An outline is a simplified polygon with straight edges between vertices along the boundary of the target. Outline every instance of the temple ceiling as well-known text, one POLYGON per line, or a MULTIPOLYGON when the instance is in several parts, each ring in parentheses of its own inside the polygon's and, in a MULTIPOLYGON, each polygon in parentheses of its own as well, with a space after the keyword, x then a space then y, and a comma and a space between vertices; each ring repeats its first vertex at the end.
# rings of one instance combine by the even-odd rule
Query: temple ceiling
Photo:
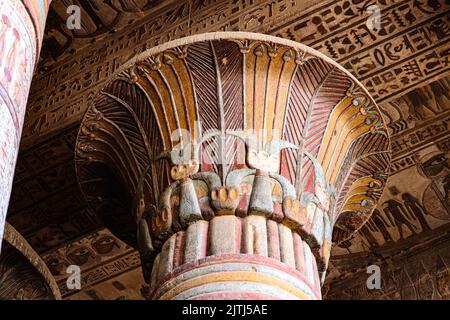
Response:
MULTIPOLYGON (((109 216, 99 218, 88 203, 77 181, 75 169, 75 142, 82 118, 92 101, 117 69, 134 56, 158 44, 187 35, 220 30, 255 31, 301 42, 321 52, 343 66, 363 84, 379 105, 391 137, 392 158, 391 173, 377 207, 369 222, 348 240, 333 248, 329 280, 345 287, 345 280, 359 274, 371 262, 404 261, 405 251, 418 256, 440 242, 449 227, 448 173, 450 96, 449 39, 449 1, 372 1, 381 8, 383 29, 376 31, 367 30, 367 4, 363 1, 292 1, 275 1, 269 5, 264 1, 193 1, 189 7, 188 1, 132 1, 133 5, 124 6, 125 1, 78 1, 89 20, 81 31, 69 33, 56 23, 47 27, 39 71, 33 82, 7 221, 18 230, 45 261, 58 282, 63 298, 77 298, 76 293, 65 291, 63 266, 77 260, 87 272, 85 282, 90 288, 79 293, 78 297, 97 299, 138 298, 126 288, 142 286, 138 253, 126 243, 127 231, 118 236, 110 231, 124 223, 120 214, 120 202, 106 207, 109 216), (113 287, 111 297, 101 294, 113 287)), ((58 22, 64 16, 64 1, 53 1, 51 13, 58 22)), ((436 259, 439 270, 448 270, 450 259, 443 248, 436 259)), ((401 276, 409 281, 411 289, 417 281, 428 283, 405 267, 401 276)), ((434 297, 444 297, 448 293, 433 280, 434 297)), ((121 190, 108 185, 107 194, 124 194, 121 190)), ((433 267, 426 264, 420 267, 430 271, 433 267)))
POLYGON ((157 15, 168 6, 172 5, 177 1, 169 0, 133 0, 131 1, 121 0, 99 1, 101 0, 85 1, 59 0, 53 2, 48 14, 44 44, 41 52, 39 70, 43 72, 55 62, 68 58, 70 55, 75 54, 85 47, 92 43, 101 41, 128 25, 133 23, 144 16, 153 15, 157 15), (66 22, 68 14, 68 7, 74 5, 80 7, 80 15, 82 19, 81 29, 68 29, 66 22))

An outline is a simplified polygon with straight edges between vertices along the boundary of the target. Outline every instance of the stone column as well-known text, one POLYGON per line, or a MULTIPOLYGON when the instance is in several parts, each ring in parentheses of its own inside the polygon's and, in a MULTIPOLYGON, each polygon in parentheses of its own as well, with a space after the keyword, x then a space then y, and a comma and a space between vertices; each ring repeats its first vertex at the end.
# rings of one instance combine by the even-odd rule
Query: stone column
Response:
POLYGON ((232 215, 218 216, 208 221, 199 221, 192 224, 185 231, 181 231, 170 237, 163 246, 153 265, 149 298, 154 299, 252 299, 321 299, 321 285, 317 263, 310 246, 299 234, 283 224, 256 214, 240 217, 232 215))
POLYGON ((16 161, 25 114, 26 105, 34 69, 38 59, 43 36, 46 17, 51 0, 1 0, 0 5, 0 239, 2 239, 3 232, 8 206, 16 161))
POLYGON ((325 56, 301 44, 265 35, 244 33, 214 33, 185 38, 151 49, 124 65, 95 98, 82 123, 77 143, 77 175, 88 200, 100 212, 105 207, 109 186, 119 184, 132 200, 124 215, 133 211, 137 227, 137 247, 140 252, 144 277, 149 286, 149 299, 321 299, 321 287, 325 278, 332 243, 346 240, 368 220, 386 181, 390 158, 389 138, 379 109, 362 85, 347 71, 325 56))

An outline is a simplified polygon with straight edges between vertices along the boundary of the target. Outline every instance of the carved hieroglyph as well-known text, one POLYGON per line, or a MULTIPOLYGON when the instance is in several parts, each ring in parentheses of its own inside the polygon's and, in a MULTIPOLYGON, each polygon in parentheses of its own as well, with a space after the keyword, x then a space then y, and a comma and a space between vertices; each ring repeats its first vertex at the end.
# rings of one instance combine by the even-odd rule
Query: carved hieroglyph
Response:
POLYGON ((3 230, 10 194, 16 160, 25 114, 25 109, 34 68, 42 39, 46 14, 51 1, 43 0, 36 1, 2 0, 0 4, 0 239, 2 238, 3 230))
POLYGON ((376 104, 361 84, 344 69, 322 54, 295 42, 258 34, 242 33, 214 33, 185 38, 151 49, 128 62, 98 94, 83 120, 76 146, 78 179, 92 206, 100 208, 103 197, 95 194, 105 177, 95 173, 106 167, 133 200, 130 208, 138 225, 138 242, 145 279, 150 285, 150 298, 159 299, 185 298, 283 298, 319 299, 330 253, 333 226, 337 242, 343 241, 364 224, 381 194, 388 173, 390 150, 388 133, 376 104), (272 288, 272 295, 262 294, 268 287, 272 288), (193 289, 201 277, 202 288, 193 289))

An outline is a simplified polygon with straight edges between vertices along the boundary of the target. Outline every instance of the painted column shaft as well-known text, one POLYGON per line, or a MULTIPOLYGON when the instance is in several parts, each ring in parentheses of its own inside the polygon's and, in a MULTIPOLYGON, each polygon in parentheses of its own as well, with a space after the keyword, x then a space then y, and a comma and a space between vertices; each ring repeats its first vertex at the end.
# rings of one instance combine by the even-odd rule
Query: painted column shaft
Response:
POLYGON ((0 0, 0 7, 0 239, 2 239, 17 157, 25 114, 26 105, 33 73, 39 54, 47 13, 51 0, 0 0))
POLYGON ((321 298, 320 285, 316 261, 308 244, 302 240, 300 236, 282 224, 269 220, 262 216, 251 215, 244 218, 228 215, 215 217, 210 221, 199 221, 189 226, 186 231, 180 231, 167 240, 153 265, 150 293, 150 299, 198 300, 203 299, 272 299, 293 300, 302 299, 315 300, 321 298))

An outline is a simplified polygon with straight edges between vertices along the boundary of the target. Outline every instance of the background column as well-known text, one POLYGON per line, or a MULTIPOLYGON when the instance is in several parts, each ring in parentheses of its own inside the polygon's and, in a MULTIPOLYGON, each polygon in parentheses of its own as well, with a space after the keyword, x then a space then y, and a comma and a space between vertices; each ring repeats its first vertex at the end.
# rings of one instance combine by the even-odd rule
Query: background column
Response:
POLYGON ((4 238, 3 233, 13 178, 25 113, 26 105, 34 69, 38 59, 44 31, 46 17, 51 0, 1 0, 0 5, 0 239, 4 238))

